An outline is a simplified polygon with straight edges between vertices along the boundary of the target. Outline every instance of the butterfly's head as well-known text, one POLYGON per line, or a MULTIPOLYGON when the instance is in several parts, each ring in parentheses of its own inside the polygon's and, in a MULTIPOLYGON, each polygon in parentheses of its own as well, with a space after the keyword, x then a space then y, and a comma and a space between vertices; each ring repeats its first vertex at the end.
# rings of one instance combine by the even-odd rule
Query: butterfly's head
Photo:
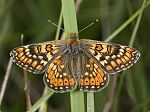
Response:
POLYGON ((78 38, 78 33, 74 32, 70 34, 70 39, 75 40, 78 38))

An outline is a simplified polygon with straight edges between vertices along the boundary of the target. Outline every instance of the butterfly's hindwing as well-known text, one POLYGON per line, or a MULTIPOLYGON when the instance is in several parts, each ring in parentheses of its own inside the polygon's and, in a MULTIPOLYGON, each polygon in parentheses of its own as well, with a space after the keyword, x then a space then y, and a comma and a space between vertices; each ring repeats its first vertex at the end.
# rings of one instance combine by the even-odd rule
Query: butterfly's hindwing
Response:
POLYGON ((77 83, 72 73, 71 72, 70 60, 71 60, 69 55, 65 53, 61 55, 54 59, 54 60, 49 66, 44 76, 44 81, 47 86, 52 90, 56 92, 63 93, 61 92, 65 92, 76 89, 77 83))
POLYGON ((80 75, 79 82, 80 90, 88 91, 92 92, 96 92, 101 90, 102 89, 106 87, 109 81, 109 76, 106 72, 102 70, 100 66, 90 57, 86 56, 86 54, 82 55, 81 56, 81 64, 82 68, 81 72, 82 71, 80 75))
POLYGON ((126 46, 119 45, 117 44, 113 44, 97 41, 91 40, 87 40, 89 41, 83 39, 82 41, 81 39, 81 43, 84 44, 84 49, 88 52, 86 53, 92 55, 96 62, 100 64, 101 68, 106 71, 106 72, 110 74, 115 74, 113 73, 119 72, 126 69, 130 67, 139 59, 140 55, 139 51, 136 50, 136 49, 126 46))

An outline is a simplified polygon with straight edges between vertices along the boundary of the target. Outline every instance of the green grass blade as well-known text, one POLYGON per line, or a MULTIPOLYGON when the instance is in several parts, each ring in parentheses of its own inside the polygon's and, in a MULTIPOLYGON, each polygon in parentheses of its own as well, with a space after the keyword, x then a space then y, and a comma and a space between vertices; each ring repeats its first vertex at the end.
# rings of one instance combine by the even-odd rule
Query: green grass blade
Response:
MULTIPOLYGON (((39 112, 47 112, 47 106, 48 108, 47 99, 46 101, 42 103, 39 109, 39 112)), ((47 87, 45 87, 43 94, 44 97, 48 92, 49 91, 47 87)))
MULTIPOLYGON (((141 8, 139 9, 126 21, 116 30, 104 41, 108 42, 110 41, 117 35, 126 27, 140 14, 141 8)), ((145 4, 147 5, 144 5, 144 8, 148 7, 150 4, 150 0, 145 4)))
POLYGON ((59 38, 60 30, 62 22, 62 8, 60 14, 60 15, 58 23, 58 26, 55 38, 55 40, 58 40, 59 38))
POLYGON ((71 108, 71 112, 85 112, 84 99, 84 93, 81 91, 74 91, 70 92, 71 108))
POLYGON ((136 24, 133 32, 131 38, 129 45, 129 46, 133 46, 133 45, 137 32, 138 29, 140 24, 142 15, 144 10, 144 5, 145 7, 146 0, 143 0, 143 4, 142 5, 141 10, 139 10, 139 16, 138 16, 136 24))
MULTIPOLYGON (((69 34, 73 32, 78 32, 77 23, 76 17, 76 13, 75 9, 74 0, 62 0, 62 5, 63 17, 64 21, 65 33, 67 34, 66 37, 67 38, 69 38, 69 34)), ((70 92, 71 110, 73 112, 85 112, 84 101, 84 93, 81 91, 74 91, 70 92)))
MULTIPOLYGON (((138 30, 142 15, 142 13, 143 13, 146 1, 147 0, 144 0, 141 8, 139 8, 141 9, 137 11, 139 16, 138 17, 135 27, 132 34, 130 42, 129 41, 129 46, 133 46, 134 41, 137 33, 137 29, 138 30)), ((118 112, 119 106, 119 102, 118 101, 120 100, 118 100, 120 96, 121 89, 123 84, 123 81, 125 77, 125 72, 123 72, 121 76, 120 83, 119 81, 119 86, 117 92, 117 94, 115 104, 115 109, 114 107, 115 111, 116 112, 118 112)), ((134 92, 134 93, 136 92, 132 89, 134 92)), ((133 17, 132 15, 131 19, 133 17)), ((130 21, 130 18, 129 19, 130 21)))
POLYGON ((132 110, 129 112, 135 112, 140 111, 140 109, 146 106, 150 107, 149 106, 150 102, 150 97, 146 97, 148 98, 143 102, 142 102, 139 104, 132 110))
MULTIPOLYGON (((63 17, 64 21, 65 33, 69 34, 73 32, 78 32, 77 24, 76 13, 74 4, 74 0, 62 0, 62 5, 63 17)), ((68 36, 64 38, 70 38, 68 36)))
POLYGON ((46 95, 42 96, 31 108, 26 112, 34 112, 40 107, 42 103, 46 101, 52 96, 54 92, 50 91, 48 91, 46 95))
POLYGON ((87 92, 87 112, 95 112, 94 103, 94 93, 90 92, 87 92))

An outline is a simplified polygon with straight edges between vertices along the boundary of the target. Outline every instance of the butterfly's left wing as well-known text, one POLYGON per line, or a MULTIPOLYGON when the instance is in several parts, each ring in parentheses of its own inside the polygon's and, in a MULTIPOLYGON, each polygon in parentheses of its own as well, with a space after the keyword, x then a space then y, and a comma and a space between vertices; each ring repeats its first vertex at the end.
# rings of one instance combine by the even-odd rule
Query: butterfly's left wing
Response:
POLYGON ((44 79, 44 81, 48 88, 49 88, 54 91, 59 93, 66 92, 73 90, 76 88, 77 84, 76 80, 73 74, 72 75, 72 70, 70 61, 72 57, 70 57, 70 53, 69 55, 67 51, 66 53, 64 53, 60 55, 51 62, 47 70, 46 71, 46 72, 43 79, 44 79))
POLYGON ((86 93, 86 91, 95 92, 99 91, 107 86, 107 85, 109 81, 109 75, 104 71, 103 71, 97 62, 94 61, 92 57, 90 57, 83 53, 84 54, 80 53, 81 65, 81 73, 79 78, 79 82, 80 90, 84 90, 86 93))
POLYGON ((54 58, 55 58, 63 52, 65 52, 64 50, 66 49, 66 45, 65 41, 61 40, 56 40, 58 41, 50 41, 41 43, 31 44, 23 46, 18 47, 13 49, 10 53, 10 55, 13 59, 13 60, 16 64, 24 69, 34 73, 37 74, 44 72, 47 67, 54 58))
POLYGON ((95 61, 100 65, 103 70, 110 74, 116 74, 114 73, 119 72, 128 68, 132 66, 138 60, 140 56, 140 52, 137 50, 133 48, 127 46, 117 45, 119 44, 114 44, 98 41, 92 40, 82 39, 80 40, 81 46, 86 52, 86 54, 92 56, 94 60, 95 61))

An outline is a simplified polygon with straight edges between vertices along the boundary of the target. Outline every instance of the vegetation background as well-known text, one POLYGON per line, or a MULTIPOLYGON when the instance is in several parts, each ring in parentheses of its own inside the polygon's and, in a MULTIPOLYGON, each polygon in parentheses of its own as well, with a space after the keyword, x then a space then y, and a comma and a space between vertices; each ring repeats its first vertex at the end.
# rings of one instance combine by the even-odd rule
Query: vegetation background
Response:
MULTIPOLYGON (((141 52, 141 56, 138 62, 131 68, 122 73, 110 76, 111 80, 108 87, 97 93, 95 93, 95 112, 111 112, 115 111, 122 112, 148 112, 150 109, 150 69, 150 54, 149 50, 150 36, 150 0, 146 1, 144 10, 139 23, 139 27, 135 28, 137 22, 137 18, 133 19, 132 18, 136 11, 141 8, 144 0, 96 0, 92 1, 88 0, 76 0, 76 8, 78 9, 77 16, 78 28, 79 30, 83 28, 98 18, 100 22, 98 22, 91 27, 85 30, 79 34, 80 38, 84 38, 100 40, 105 40, 115 31, 119 31, 120 28, 125 22, 128 27, 124 27, 119 34, 115 36, 115 38, 111 39, 111 42, 120 44, 125 45, 129 45, 131 37, 136 37, 134 41, 133 46, 141 52), (129 26, 126 22, 129 18, 131 20, 129 26)), ((61 1, 57 0, 0 0, 0 86, 5 79, 4 79, 9 61, 9 52, 14 48, 21 45, 21 34, 24 34, 24 38, 23 43, 26 44, 54 40, 55 38, 57 28, 48 22, 49 19, 55 23, 58 23, 61 11, 61 1)), ((5 112, 22 112, 27 110, 26 92, 24 90, 24 74, 23 70, 14 64, 13 65, 10 71, 10 75, 6 86, 6 90, 4 94, 3 99, 0 105, 0 111, 5 112)), ((47 112, 70 112, 70 97, 68 92, 63 94, 53 94, 48 100, 47 112)), ((43 74, 36 75, 28 72, 27 73, 29 84, 29 91, 31 99, 33 105, 42 95, 45 87, 43 81, 43 74)))

